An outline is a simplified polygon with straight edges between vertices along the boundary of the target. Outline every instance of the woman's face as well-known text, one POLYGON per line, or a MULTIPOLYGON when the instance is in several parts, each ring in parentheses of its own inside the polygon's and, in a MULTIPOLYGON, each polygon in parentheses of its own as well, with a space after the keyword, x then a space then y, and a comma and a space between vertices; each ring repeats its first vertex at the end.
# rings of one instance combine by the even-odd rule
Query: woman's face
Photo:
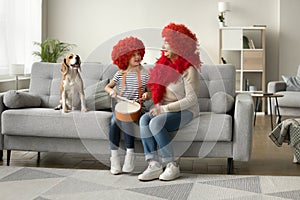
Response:
POLYGON ((140 52, 139 53, 138 51, 134 53, 131 57, 129 61, 129 66, 134 67, 135 67, 139 66, 142 60, 142 58, 140 52))
POLYGON ((165 41, 162 47, 163 52, 164 50, 164 55, 168 58, 173 61, 174 60, 177 58, 177 54, 174 53, 169 44, 165 41))

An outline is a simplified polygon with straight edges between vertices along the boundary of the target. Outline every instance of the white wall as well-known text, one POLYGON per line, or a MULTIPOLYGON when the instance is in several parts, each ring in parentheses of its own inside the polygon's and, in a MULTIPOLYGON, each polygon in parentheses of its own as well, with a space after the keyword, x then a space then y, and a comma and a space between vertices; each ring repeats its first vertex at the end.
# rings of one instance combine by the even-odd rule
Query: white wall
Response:
POLYGON ((300 28, 298 20, 300 19, 300 14, 299 10, 300 6, 300 0, 282 0, 280 4, 280 14, 281 18, 280 23, 280 46, 279 50, 280 54, 279 61, 280 59, 279 66, 279 75, 281 80, 281 75, 296 75, 298 67, 300 63, 300 28))
MULTIPOLYGON (((93 52, 98 47, 109 41, 109 45, 113 45, 111 38, 125 32, 135 33, 133 30, 140 30, 144 28, 157 29, 161 29, 170 22, 183 23, 189 27, 197 36, 202 45, 207 51, 214 63, 218 63, 218 49, 219 45, 217 0, 113 0, 48 0, 46 5, 47 11, 47 24, 44 36, 50 38, 57 38, 63 41, 76 44, 78 46, 74 51, 80 54, 83 60, 87 59, 93 52)), ((278 49, 279 45, 278 39, 279 35, 279 0, 228 0, 231 4, 231 11, 226 13, 226 21, 229 26, 251 26, 254 24, 263 24, 267 25, 266 39, 267 43, 266 59, 267 71, 267 80, 273 80, 278 78, 279 53, 278 49)), ((105 50, 107 59, 110 60, 110 49, 105 50)), ((160 36, 158 33, 157 39, 160 44, 160 36)), ((99 62, 104 59, 99 55, 99 62)))

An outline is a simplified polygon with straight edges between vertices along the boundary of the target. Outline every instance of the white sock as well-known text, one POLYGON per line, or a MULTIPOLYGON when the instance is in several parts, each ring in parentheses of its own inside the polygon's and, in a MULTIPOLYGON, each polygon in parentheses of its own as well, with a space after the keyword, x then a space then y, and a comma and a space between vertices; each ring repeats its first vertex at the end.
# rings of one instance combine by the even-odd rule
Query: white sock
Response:
POLYGON ((150 159, 148 163, 152 165, 155 165, 159 167, 162 165, 157 161, 152 159, 151 160, 150 159))
POLYGON ((111 150, 111 156, 114 157, 118 156, 118 150, 111 150))
POLYGON ((175 167, 179 167, 178 166, 177 162, 173 161, 171 162, 169 163, 172 163, 175 167))
POLYGON ((126 153, 133 154, 134 153, 134 149, 132 148, 127 148, 126 153))

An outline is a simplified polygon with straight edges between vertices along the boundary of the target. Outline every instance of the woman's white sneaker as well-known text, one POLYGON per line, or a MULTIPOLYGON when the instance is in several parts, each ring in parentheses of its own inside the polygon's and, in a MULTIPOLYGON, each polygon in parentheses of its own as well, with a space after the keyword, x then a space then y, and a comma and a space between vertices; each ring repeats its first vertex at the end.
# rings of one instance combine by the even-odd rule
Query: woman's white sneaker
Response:
POLYGON ((180 173, 179 166, 175 166, 177 165, 173 162, 169 162, 171 163, 168 163, 165 170, 159 177, 160 180, 167 181, 173 180, 179 177, 180 175, 180 173))
POLYGON ((111 166, 110 172, 115 175, 120 174, 121 172, 121 167, 120 160, 119 156, 112 156, 111 158, 110 156, 111 166))
POLYGON ((123 172, 128 173, 132 172, 134 170, 135 166, 135 157, 134 153, 127 153, 125 156, 124 164, 122 170, 123 172))
POLYGON ((158 179, 161 174, 163 171, 162 166, 160 164, 156 164, 150 163, 147 168, 143 173, 138 176, 138 179, 141 181, 148 181, 156 179, 158 179))

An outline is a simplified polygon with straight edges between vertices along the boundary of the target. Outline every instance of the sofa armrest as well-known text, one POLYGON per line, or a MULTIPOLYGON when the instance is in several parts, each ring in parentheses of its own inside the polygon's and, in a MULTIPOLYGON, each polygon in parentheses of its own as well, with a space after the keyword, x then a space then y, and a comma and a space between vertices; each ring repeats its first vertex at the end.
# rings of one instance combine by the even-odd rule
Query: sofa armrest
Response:
POLYGON ((253 132, 254 124, 253 126, 254 118, 254 105, 253 100, 250 94, 237 94, 235 104, 234 119, 233 142, 233 160, 242 161, 247 161, 250 159, 251 155, 252 147, 253 132))
POLYGON ((4 149, 3 148, 3 136, 1 131, 3 129, 1 128, 2 126, 1 121, 2 123, 2 113, 6 108, 3 102, 3 97, 5 93, 5 92, 1 93, 0 94, 0 135, 1 133, 0 138, 0 150, 4 149))
POLYGON ((287 87, 286 83, 283 81, 272 81, 268 83, 268 85, 267 92, 270 93, 275 93, 281 91, 286 91, 286 87, 287 87))

